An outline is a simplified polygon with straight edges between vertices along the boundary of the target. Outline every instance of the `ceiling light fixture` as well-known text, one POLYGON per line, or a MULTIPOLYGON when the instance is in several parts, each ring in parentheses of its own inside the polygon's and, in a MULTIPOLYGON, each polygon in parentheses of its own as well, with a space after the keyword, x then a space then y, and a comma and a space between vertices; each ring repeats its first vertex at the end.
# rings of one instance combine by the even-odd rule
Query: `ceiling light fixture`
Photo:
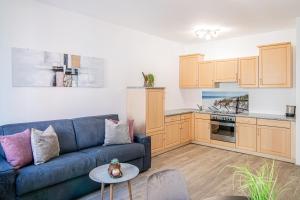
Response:
POLYGON ((195 31, 195 33, 197 37, 202 39, 211 40, 213 38, 217 38, 219 35, 220 29, 199 29, 195 31))

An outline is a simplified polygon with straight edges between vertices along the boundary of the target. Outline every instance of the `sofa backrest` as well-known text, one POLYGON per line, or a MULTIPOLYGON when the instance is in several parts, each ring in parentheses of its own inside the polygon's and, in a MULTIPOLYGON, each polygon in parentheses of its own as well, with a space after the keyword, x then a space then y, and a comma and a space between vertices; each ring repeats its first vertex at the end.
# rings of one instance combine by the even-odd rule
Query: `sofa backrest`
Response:
POLYGON ((73 123, 76 136, 77 145, 79 149, 83 149, 94 146, 101 145, 104 143, 105 131, 105 119, 109 119, 118 120, 118 115, 114 114, 110 115, 95 116, 78 118, 73 119, 73 123))
MULTIPOLYGON (((55 130, 56 134, 57 133, 60 146, 60 154, 62 154, 70 152, 77 151, 77 148, 75 134, 73 126, 72 120, 64 119, 66 120, 61 120, 43 121, 39 122, 21 123, 15 124, 3 125, 0 130, 0 134, 2 131, 2 135, 9 135, 20 132, 24 131, 24 130, 29 128, 29 129, 33 128, 44 131, 44 130, 48 128, 49 125, 52 125, 55 130)), ((0 155, 1 153, 4 157, 4 154, 3 150, 0 144, 0 155)))

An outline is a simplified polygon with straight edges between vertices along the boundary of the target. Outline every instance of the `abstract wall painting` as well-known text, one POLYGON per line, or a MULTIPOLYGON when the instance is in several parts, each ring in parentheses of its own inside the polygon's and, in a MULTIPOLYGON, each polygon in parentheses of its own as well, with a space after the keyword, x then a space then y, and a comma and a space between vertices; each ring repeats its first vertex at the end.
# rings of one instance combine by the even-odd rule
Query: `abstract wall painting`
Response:
POLYGON ((247 113, 249 110, 249 96, 247 92, 229 92, 209 91, 203 91, 202 94, 202 105, 203 109, 209 111, 213 112, 232 113, 247 113))
POLYGON ((100 58, 89 57, 83 56, 60 53, 55 53, 46 51, 42 51, 20 48, 12 48, 13 86, 18 87, 90 87, 99 88, 104 87, 104 60, 100 58))

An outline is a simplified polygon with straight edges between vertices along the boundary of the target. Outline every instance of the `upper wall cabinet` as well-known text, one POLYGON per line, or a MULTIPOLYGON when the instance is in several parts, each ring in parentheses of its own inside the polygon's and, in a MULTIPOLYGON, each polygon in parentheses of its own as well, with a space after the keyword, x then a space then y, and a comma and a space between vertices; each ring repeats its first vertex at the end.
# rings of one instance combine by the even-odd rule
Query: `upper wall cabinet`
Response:
POLYGON ((188 55, 180 56, 180 61, 179 82, 180 88, 197 88, 198 86, 198 63, 203 60, 204 55, 198 54, 191 54, 193 55, 188 55))
POLYGON ((283 87, 292 87, 292 50, 291 43, 281 43, 277 44, 259 46, 259 87, 266 87, 270 88, 274 87, 278 88, 283 87))
POLYGON ((215 87, 215 83, 214 79, 215 75, 215 62, 213 61, 208 61, 204 62, 200 62, 199 65, 199 70, 198 68, 199 76, 198 74, 199 80, 199 85, 197 85, 201 88, 211 88, 215 87))
POLYGON ((215 62, 215 82, 237 82, 237 77, 238 63, 238 59, 230 59, 226 60, 219 60, 215 62))
POLYGON ((239 59, 239 65, 238 82, 241 88, 242 87, 247 88, 251 88, 258 87, 258 57, 245 57, 239 59))

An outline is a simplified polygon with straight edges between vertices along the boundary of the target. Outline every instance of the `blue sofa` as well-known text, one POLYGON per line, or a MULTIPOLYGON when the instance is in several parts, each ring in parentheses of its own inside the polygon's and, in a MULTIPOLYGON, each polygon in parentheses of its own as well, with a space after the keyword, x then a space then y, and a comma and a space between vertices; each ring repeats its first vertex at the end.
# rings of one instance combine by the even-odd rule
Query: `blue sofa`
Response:
POLYGON ((99 184, 89 179, 88 174, 93 168, 110 162, 111 159, 117 158, 122 162, 130 163, 135 165, 143 172, 151 167, 151 139, 143 134, 135 134, 134 143, 121 145, 103 146, 105 133, 105 119, 118 119, 118 115, 105 115, 101 116, 95 116, 71 119, 37 122, 14 124, 0 126, 0 135, 8 135, 22 131, 28 128, 35 128, 40 130, 44 130, 51 124, 57 133, 60 145, 60 156, 40 165, 29 165, 15 171, 6 161, 2 147, 0 147, 0 199, 7 200, 16 199, 29 200, 33 199, 37 200, 41 199, 46 200, 64 200, 77 198, 101 188, 99 184))

